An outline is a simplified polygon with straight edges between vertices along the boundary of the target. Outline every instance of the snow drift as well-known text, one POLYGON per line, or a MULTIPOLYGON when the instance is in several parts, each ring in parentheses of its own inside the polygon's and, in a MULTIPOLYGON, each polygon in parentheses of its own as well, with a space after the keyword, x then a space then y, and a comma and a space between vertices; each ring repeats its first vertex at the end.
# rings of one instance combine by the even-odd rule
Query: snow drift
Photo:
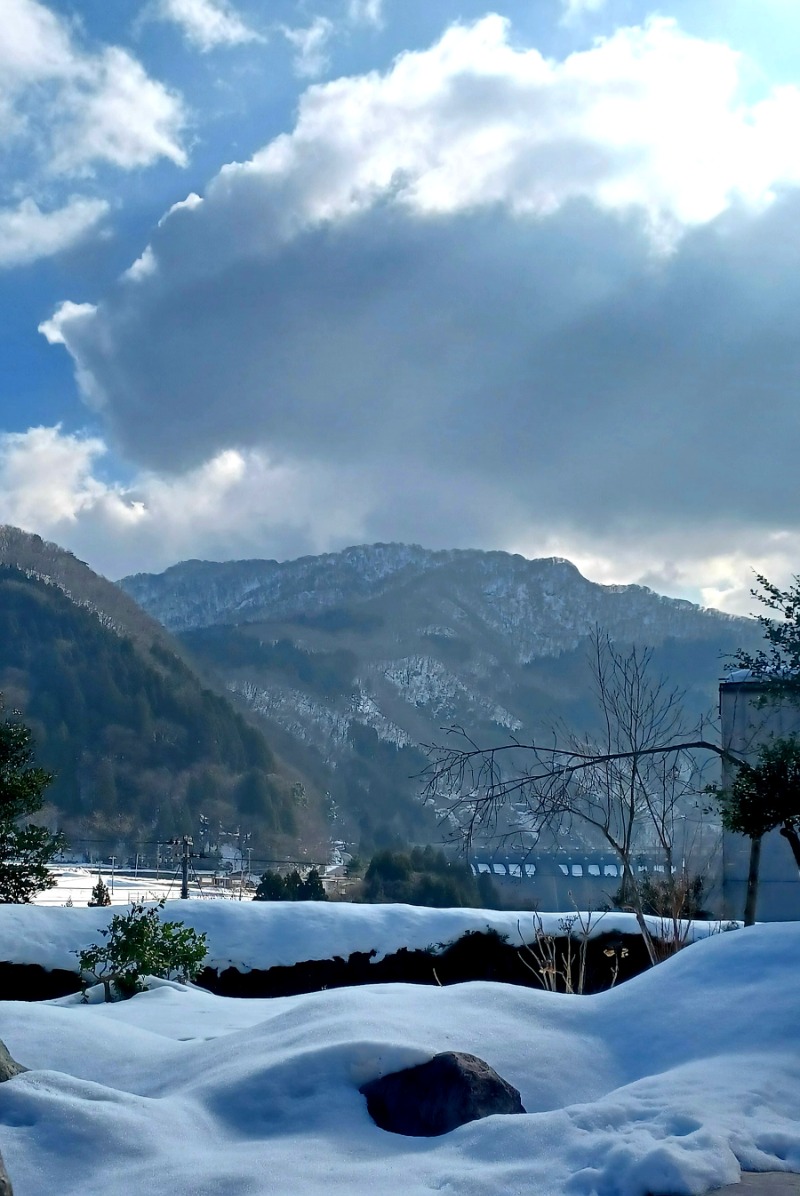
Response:
MULTIPOLYGON (((30 1071, 0 1086, 2 1145, 17 1196, 56 1190, 63 1196, 101 1190, 106 1196, 161 1190, 180 1196, 227 1196, 273 1192, 306 1196, 448 1192, 456 1196, 553 1195, 644 1196, 645 1192, 696 1193, 739 1179, 739 1168, 800 1170, 800 1005, 796 980, 800 925, 783 923, 714 936, 612 992, 575 998, 497 984, 473 983, 445 988, 379 985, 264 1001, 235 1001, 165 983, 118 1006, 81 1005, 76 997, 46 1004, 0 1003, 0 1037, 30 1071), (520 1091, 528 1115, 495 1117, 466 1125, 439 1139, 404 1139, 385 1133, 373 1125, 358 1087, 372 1077, 423 1061, 443 1049, 479 1054, 520 1091)), ((385 913, 377 906, 372 936, 378 943, 385 913)))

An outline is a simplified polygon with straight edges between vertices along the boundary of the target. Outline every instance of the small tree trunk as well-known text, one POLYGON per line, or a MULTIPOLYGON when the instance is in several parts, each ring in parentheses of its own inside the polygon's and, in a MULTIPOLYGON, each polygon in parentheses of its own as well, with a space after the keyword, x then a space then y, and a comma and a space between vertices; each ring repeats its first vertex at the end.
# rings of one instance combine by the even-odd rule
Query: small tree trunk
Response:
POLYGON ((800 871, 800 836, 795 826, 790 823, 786 823, 780 830, 780 834, 786 838, 792 851, 797 866, 800 871))
POLYGON ((744 923, 746 927, 755 923, 761 849, 762 840, 761 836, 752 837, 751 844, 746 899, 744 913, 744 923))
POLYGON ((659 962, 651 932, 643 912, 638 886, 631 867, 629 859, 623 856, 622 860, 623 866, 623 889, 633 910, 652 966, 659 962))

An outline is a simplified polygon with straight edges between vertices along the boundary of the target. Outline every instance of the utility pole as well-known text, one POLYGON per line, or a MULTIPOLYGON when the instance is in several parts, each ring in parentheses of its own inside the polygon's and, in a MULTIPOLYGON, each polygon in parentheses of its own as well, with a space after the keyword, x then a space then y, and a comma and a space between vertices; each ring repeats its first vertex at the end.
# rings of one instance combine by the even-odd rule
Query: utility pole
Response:
MULTIPOLYGON (((238 898, 241 902, 243 898, 244 882, 244 877, 243 854, 242 856, 241 863, 240 877, 239 896, 238 898)), ((250 878, 252 849, 251 847, 247 847, 248 859, 248 882, 250 878)))
POLYGON ((181 899, 188 899, 189 895, 188 883, 190 854, 190 848, 193 844, 193 840, 188 836, 183 836, 182 843, 183 850, 181 862, 182 868, 181 899))

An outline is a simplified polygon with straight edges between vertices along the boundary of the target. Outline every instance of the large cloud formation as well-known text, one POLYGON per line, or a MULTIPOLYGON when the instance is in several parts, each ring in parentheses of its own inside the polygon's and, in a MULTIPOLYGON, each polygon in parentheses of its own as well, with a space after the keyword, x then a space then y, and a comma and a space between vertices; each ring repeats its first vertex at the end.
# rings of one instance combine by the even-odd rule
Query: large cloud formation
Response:
POLYGON ((800 352, 796 330, 800 158, 796 145, 800 90, 783 86, 754 99, 745 89, 746 64, 730 47, 689 36, 666 18, 623 30, 557 63, 515 44, 507 21, 491 15, 472 25, 451 27, 430 50, 402 55, 389 69, 308 88, 295 127, 244 163, 224 167, 201 198, 193 196, 167 213, 143 257, 96 306, 64 304, 42 328, 70 351, 86 401, 102 416, 115 448, 150 472, 186 474, 225 452, 262 454, 306 483, 316 475, 359 497, 339 534, 568 552, 588 560, 637 540, 639 565, 655 582, 672 568, 652 545, 717 562, 718 593, 737 583, 723 575, 745 542, 760 543, 800 528, 794 479, 798 414, 794 395, 800 352))

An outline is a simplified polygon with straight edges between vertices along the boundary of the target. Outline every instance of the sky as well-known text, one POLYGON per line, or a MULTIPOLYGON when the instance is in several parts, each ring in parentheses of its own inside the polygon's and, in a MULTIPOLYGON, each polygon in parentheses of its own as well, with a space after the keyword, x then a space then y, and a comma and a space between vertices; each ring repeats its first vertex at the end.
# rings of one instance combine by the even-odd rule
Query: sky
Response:
MULTIPOLYGON (((288 1196, 427 1196, 433 1191, 470 1196, 530 1196, 709 1192, 741 1181, 741 1171, 779 1171, 789 1184, 800 1169, 800 1027, 797 1016, 796 969, 800 925, 784 922, 714 935, 610 991, 582 997, 486 982, 445 985, 377 984, 265 999, 234 999, 152 978, 149 990, 124 1001, 101 1005, 97 989, 52 1001, 2 1001, 3 1042, 14 1059, 29 1069, 0 1085, 3 1156, 16 1196, 163 1191, 179 1196, 252 1196, 276 1186, 288 1196), (519 1091, 526 1114, 489 1116, 433 1138, 410 1137, 381 1130, 372 1122, 359 1087, 373 1079, 426 1062, 445 1050, 476 1054, 519 1091)), ((359 922, 358 938, 383 954, 411 922, 409 907, 332 905, 325 922, 334 932, 317 955, 316 915, 302 910, 285 919, 275 903, 182 901, 181 920, 207 934, 211 965, 224 967, 264 958, 264 943, 280 944, 291 921, 295 958, 316 959, 348 935, 342 924, 359 922)), ((75 970, 77 951, 97 941, 111 911, 5 905, 0 911, 0 934, 16 960, 21 943, 43 963, 64 956, 63 967, 75 970)), ((455 916, 487 912, 419 909, 410 939, 427 945, 454 931, 455 916)))
POLYGON ((291 558, 363 542, 400 541, 567 557, 597 582, 634 582, 740 614, 753 611, 754 570, 783 585, 799 570, 800 534, 798 373, 800 366, 800 10, 794 0, 609 0, 272 0, 130 0, 5 0, 0 52, 0 519, 58 542, 108 577, 162 569, 181 559, 291 558))

